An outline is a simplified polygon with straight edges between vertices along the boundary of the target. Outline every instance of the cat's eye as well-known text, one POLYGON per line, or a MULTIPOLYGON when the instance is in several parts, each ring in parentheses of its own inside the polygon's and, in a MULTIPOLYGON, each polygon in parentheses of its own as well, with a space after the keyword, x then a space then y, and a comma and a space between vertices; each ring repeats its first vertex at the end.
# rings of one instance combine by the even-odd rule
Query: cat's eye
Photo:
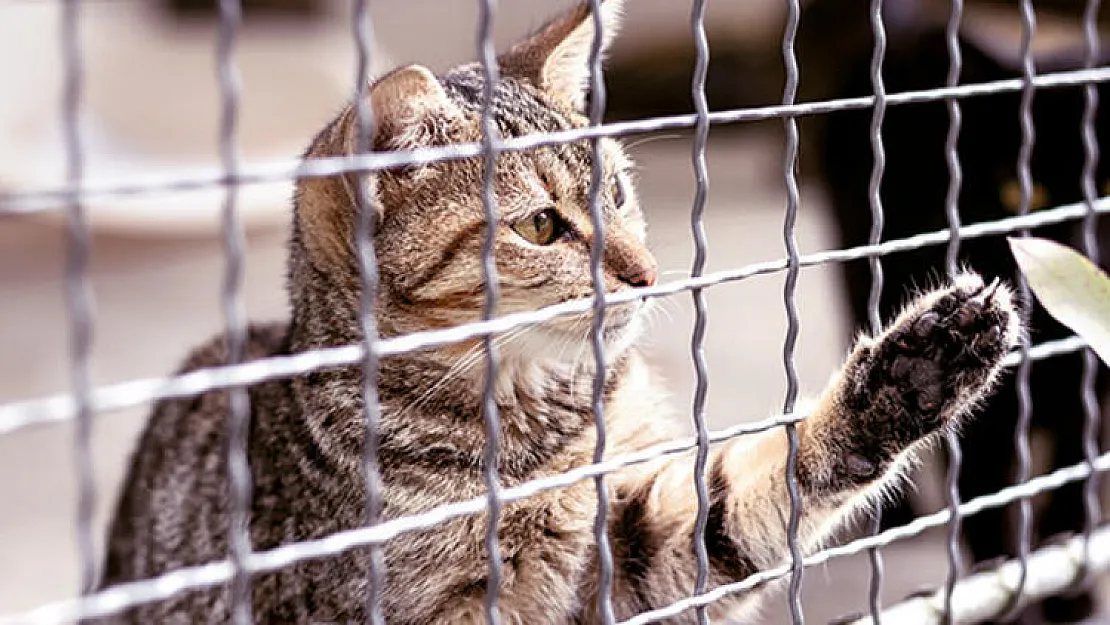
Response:
MULTIPOLYGON (((1013 214, 1018 214, 1021 208, 1022 195, 1020 182, 1016 179, 1010 179, 999 188, 999 198, 1004 207, 1013 214)), ((1034 182, 1031 191, 1029 207, 1030 212, 1038 210, 1049 205, 1050 200, 1048 192, 1044 185, 1034 182)))
POLYGON ((565 224, 554 209, 548 208, 531 216, 519 220, 512 224, 512 229, 529 242, 538 245, 550 245, 560 238, 566 231, 565 224))
POLYGON ((1110 196, 1110 178, 1109 180, 1104 181, 1101 188, 1101 195, 1105 197, 1106 196, 1110 196))
POLYGON ((620 176, 616 176, 613 183, 612 194, 615 204, 618 208, 623 207, 627 200, 627 197, 624 180, 620 176))

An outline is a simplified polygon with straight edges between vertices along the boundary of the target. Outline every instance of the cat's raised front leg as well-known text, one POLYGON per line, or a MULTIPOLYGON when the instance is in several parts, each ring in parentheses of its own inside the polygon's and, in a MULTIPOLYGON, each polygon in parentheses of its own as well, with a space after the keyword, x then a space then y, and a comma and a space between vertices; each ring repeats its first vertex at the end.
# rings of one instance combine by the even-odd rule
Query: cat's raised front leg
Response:
POLYGON ((1019 342, 1022 333, 1012 294, 1006 286, 996 282, 986 285, 977 274, 961 274, 951 287, 926 294, 913 303, 877 338, 861 338, 813 416, 800 426, 806 455, 799 463, 799 484, 815 493, 837 493, 872 484, 878 478, 890 478, 889 469, 917 443, 965 417, 992 388, 1001 371, 1002 358, 1019 342))
MULTIPOLYGON (((922 295, 877 338, 862 337, 812 414, 798 426, 799 447, 796 473, 802 511, 798 536, 802 549, 813 549, 849 513, 864 506, 868 494, 891 484, 912 449, 965 416, 991 388, 1000 371, 1003 358, 1021 337, 1020 324, 1009 289, 997 283, 987 285, 975 274, 964 274, 951 287, 922 295)), ((691 458, 673 459, 639 472, 615 476, 617 496, 610 518, 616 564, 614 605, 623 618, 691 595, 697 569, 692 540, 697 503, 694 496, 691 458)), ((708 465, 709 505, 706 538, 710 566, 709 587, 738 580, 789 561, 786 524, 791 512, 786 482, 787 438, 780 429, 740 438, 713 451, 708 465)), ((738 599, 753 606, 759 591, 738 599)))

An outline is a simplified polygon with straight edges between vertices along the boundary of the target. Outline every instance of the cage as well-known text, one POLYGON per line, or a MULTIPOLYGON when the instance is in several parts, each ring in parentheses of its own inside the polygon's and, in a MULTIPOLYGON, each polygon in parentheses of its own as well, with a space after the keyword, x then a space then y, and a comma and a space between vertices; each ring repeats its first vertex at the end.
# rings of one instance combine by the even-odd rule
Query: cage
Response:
MULTIPOLYGON (((0 119, 7 137, 0 167, 0 278, 4 284, 0 403, 1 500, 6 501, 2 545, 11 556, 0 570, 0 612, 6 622, 70 622, 231 580, 240 570, 265 571, 367 545, 502 502, 561 487, 663 454, 694 453, 710 444, 767 428, 789 429, 806 416, 794 410, 801 389, 818 390, 849 344, 852 323, 837 262, 864 261, 869 280, 881 281, 887 259, 925 248, 957 252, 964 244, 1064 222, 1082 228, 1085 252, 1096 253, 1097 216, 1106 209, 1098 183, 1097 86, 1110 78, 1098 48, 1099 6, 1046 8, 1026 0, 1007 17, 975 3, 872 2, 844 15, 865 40, 867 95, 838 93, 827 77, 839 62, 859 58, 859 40, 798 39, 829 2, 629 3, 624 39, 614 50, 608 89, 594 90, 590 128, 557 136, 490 141, 426 154, 383 154, 301 163, 296 156, 310 135, 369 76, 411 59, 442 66, 474 56, 475 22, 485 43, 505 40, 552 11, 545 3, 473 3, 447 19, 428 19, 443 3, 278 2, 270 15, 265 2, 169 3, 160 9, 127 0, 15 2, 0 7, 9 54, 4 83, 21 86, 0 97, 0 119), (294 178, 347 171, 364 174, 403 163, 601 136, 627 137, 643 172, 641 187, 662 266, 682 273, 640 294, 675 301, 664 333, 653 339, 649 357, 669 376, 677 403, 692 405, 689 437, 631 457, 605 457, 595 464, 470 500, 321 540, 252 553, 95 593, 72 593, 96 574, 103 524, 134 436, 152 402, 367 360, 364 344, 165 377, 191 346, 223 328, 241 328, 246 318, 283 316, 282 270, 288 198, 294 178), (929 102, 943 109, 944 226, 892 237, 883 230, 887 118, 899 109, 929 102), (1014 215, 962 223, 960 114, 968 101, 1008 93, 1020 99, 1011 134, 1021 143, 1012 169, 1014 215), (821 121, 853 110, 865 118, 866 174, 867 241, 841 247, 835 237, 834 195, 808 171, 821 121), (1070 121, 1083 148, 1084 166, 1072 173, 1080 196, 1037 208, 1030 163, 1037 136, 1031 108, 1046 89, 1082 93, 1085 113, 1070 121), (887 91, 883 73, 888 41, 935 12, 945 38, 944 79, 933 85, 887 91), (961 80, 960 33, 1007 60, 1014 76, 966 84, 961 80), (690 63, 671 76, 690 95, 644 104, 643 65, 660 61, 690 63), (1033 62, 1079 42, 1075 59, 1043 72, 1033 62), (774 69, 751 61, 713 66, 715 52, 736 44, 731 58, 773 59, 774 69), (1059 21, 1080 34, 1056 36, 1059 21), (604 118, 606 99, 616 103, 616 115, 604 118)), ((1098 443, 1092 355, 1073 393, 1084 399, 1083 461, 1034 474, 1028 412, 1017 424, 1017 481, 988 495, 962 501, 954 480, 960 462, 914 478, 934 511, 890 529, 856 528, 859 537, 625 621, 654 623, 777 578, 793 582, 765 621, 827 620, 860 611, 889 623, 980 622, 1014 609, 1017 603, 1058 596, 1110 566, 1110 536, 1101 528, 1096 476, 1110 466, 1098 443), (1020 558, 975 574, 958 544, 961 520, 1015 502, 1020 512, 1020 558), (1084 484, 1084 524, 1078 536, 1060 544, 1033 545, 1034 497, 1069 484, 1084 484), (910 597, 922 583, 940 590, 910 597)), ((533 314, 375 342, 376 356, 469 337, 488 336, 556 313, 542 310, 533 314)), ((1034 344, 1010 357, 1019 387, 1029 382, 1021 363, 1084 353, 1085 343, 1070 336, 1034 344)), ((873 295, 865 312, 876 326, 880 303, 873 295)))

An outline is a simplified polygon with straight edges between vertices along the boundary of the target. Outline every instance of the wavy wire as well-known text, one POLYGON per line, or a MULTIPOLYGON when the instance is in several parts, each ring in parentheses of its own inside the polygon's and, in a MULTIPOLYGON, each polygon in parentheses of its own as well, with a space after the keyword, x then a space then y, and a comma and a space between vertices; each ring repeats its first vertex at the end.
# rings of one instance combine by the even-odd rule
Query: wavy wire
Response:
MULTIPOLYGON (((1021 0, 1019 5, 1022 22, 1021 52, 1023 84, 1019 113, 1021 132, 1021 145, 1019 149, 1017 168, 1020 190, 1019 215, 1026 215, 1030 213, 1033 188, 1031 161, 1036 138, 1032 114, 1032 104, 1035 93, 1033 78, 1036 74, 1031 44, 1035 35, 1036 21, 1032 0, 1021 0)), ((1021 484, 1029 479, 1031 459, 1029 433, 1033 410, 1030 384, 1031 362, 1028 357, 1029 343, 1024 340, 1019 350, 1023 357, 1016 375, 1018 412, 1013 441, 1018 462, 1016 483, 1021 484)), ((1028 573, 1027 559, 1031 549, 1031 502, 1027 499, 1020 499, 1018 522, 1018 558, 1020 563, 1018 589, 1014 594, 1005 617, 1016 617, 1021 608, 1022 592, 1028 573)), ((1031 293, 1025 276, 1019 270, 1015 277, 1020 300, 1026 302, 1031 301, 1031 293)), ((1030 312, 1027 307, 1022 307, 1020 313, 1023 318, 1023 325, 1028 326, 1030 312)), ((1029 237, 1029 229, 1018 230, 1019 237, 1029 237)))
MULTIPOLYGON (((227 459, 230 501, 228 535, 229 558, 234 571, 230 586, 231 621, 237 625, 247 625, 252 622, 251 609, 252 605, 251 576, 244 566, 252 550, 250 534, 251 476, 247 449, 251 415, 248 389, 242 385, 229 388, 229 409, 227 459)), ((237 34, 242 21, 242 8, 239 0, 220 0, 218 6, 220 21, 217 45, 217 69, 221 95, 221 116, 219 139, 221 161, 229 180, 234 180, 239 166, 237 138, 241 86, 234 59, 237 34)), ((244 234, 238 216, 238 187, 233 183, 227 185, 223 210, 223 244, 226 263, 221 297, 227 337, 227 365, 234 365, 243 361, 247 339, 247 318, 241 295, 243 275, 244 234)))
MULTIPOLYGON (((869 130, 873 156, 873 165, 868 190, 872 224, 868 244, 875 245, 881 241, 884 222, 884 208, 881 196, 881 189, 886 163, 886 156, 882 133, 882 127, 886 112, 887 98, 883 74, 883 64, 886 52, 887 36, 882 14, 883 0, 871 0, 870 17, 874 42, 870 70, 870 78, 874 92, 875 102, 869 130)), ((881 257, 874 256, 869 259, 871 283, 868 301, 869 329, 873 336, 878 336, 882 329, 882 321, 880 315, 880 301, 883 290, 883 271, 881 257)), ((877 547, 868 551, 871 573, 868 602, 869 608, 876 623, 880 621, 884 569, 881 553, 877 547)), ((871 531, 876 534, 881 531, 882 517, 882 500, 875 500, 871 531)))
POLYGON ((93 525, 96 497, 91 447, 94 408, 90 375, 90 358, 93 336, 92 295, 87 273, 90 251, 89 232, 82 192, 85 176, 85 160, 80 123, 80 110, 84 86, 84 73, 79 34, 80 4, 78 0, 64 0, 61 13, 60 36, 65 73, 62 93, 61 120, 66 152, 66 179, 70 192, 66 194, 66 228, 65 298, 70 324, 69 348, 70 352, 70 374, 76 426, 74 432, 73 453, 78 493, 75 524, 80 570, 80 593, 85 594, 93 591, 96 581, 96 557, 93 525))
MULTIPOLYGON (((588 199, 588 205, 593 231, 590 249, 590 270, 594 294, 592 300, 592 322, 589 336, 595 363, 595 372, 592 390, 592 407, 596 430, 596 440, 593 458, 595 463, 603 462, 607 443, 607 430, 604 418, 604 390, 606 374, 604 336, 604 328, 607 299, 603 268, 605 237, 605 225, 601 206, 604 169, 602 144, 598 137, 591 142, 591 177, 588 199)), ((598 585, 596 611, 602 623, 610 624, 615 621, 611 599, 613 579, 613 560, 608 534, 608 520, 609 496, 603 473, 594 477, 597 501, 594 529, 594 535, 598 556, 598 585)), ((588 0, 594 33, 589 56, 589 125, 594 128, 602 123, 606 102, 606 95, 602 65, 602 56, 604 40, 604 20, 601 10, 601 0, 588 0)))
MULTIPOLYGON (((1092 262, 1097 264, 1101 261, 1097 236, 1098 215, 1095 205, 1097 194, 1095 180, 1100 158, 1100 148, 1095 129, 1095 119, 1098 113, 1099 101, 1097 88, 1093 85, 1084 85, 1084 110, 1081 123, 1081 132, 1085 158, 1081 178, 1081 185, 1087 209, 1083 219, 1082 250, 1092 262)), ((1083 453, 1088 464, 1092 469, 1099 450, 1099 435, 1101 411, 1096 390, 1099 362, 1093 350, 1087 348, 1084 352, 1081 392, 1084 411, 1083 438, 1083 453)), ((1084 525, 1083 531, 1085 552, 1083 575, 1079 586, 1086 586, 1091 581, 1085 564, 1090 560, 1089 547, 1092 533, 1099 523, 1101 515, 1100 484, 1099 475, 1093 471, 1083 485, 1084 525)), ((1099 62, 1100 46, 1097 18, 1101 5, 1100 0, 1088 0, 1083 18, 1085 53, 1085 68, 1093 68, 1099 62)))
MULTIPOLYGON (((706 470, 709 453, 709 434, 705 412, 708 383, 708 372, 704 348, 707 323, 707 303, 702 289, 691 289, 695 312, 695 321, 691 339, 691 354, 696 377, 692 414, 698 444, 694 465, 694 482, 698 505, 694 526, 693 547, 697 563, 694 596, 705 592, 709 574, 709 558, 705 537, 710 506, 706 470)), ((709 127, 709 109, 706 94, 706 84, 710 53, 705 26, 706 0, 694 0, 691 12, 691 27, 697 55, 691 86, 692 97, 698 117, 693 143, 692 164, 696 188, 691 213, 691 227, 695 248, 691 276, 698 277, 704 273, 707 254, 707 244, 704 215, 708 192, 709 179, 706 156, 709 127)), ((708 611, 701 605, 696 614, 699 624, 709 625, 708 611)))
MULTIPOLYGON (((786 146, 783 162, 783 173, 787 194, 787 201, 783 229, 783 237, 787 255, 786 266, 787 273, 784 286, 784 304, 788 327, 783 347, 783 359, 787 384, 784 412, 793 412, 798 395, 799 383, 795 360, 795 349, 799 331, 799 321, 795 299, 797 283, 801 267, 796 238, 796 227, 800 195, 797 177, 799 145, 798 123, 796 117, 788 116, 784 118, 786 146)), ((798 540, 802 503, 797 481, 797 465, 799 449, 799 440, 796 424, 790 423, 785 426, 788 448, 786 463, 785 480, 789 497, 790 510, 787 522, 787 544, 792 564, 789 586, 789 609, 794 625, 803 625, 804 617, 800 596, 803 572, 803 557, 798 540)), ((782 41, 782 53, 786 75, 782 105, 787 106, 794 104, 797 95, 799 79, 799 71, 795 46, 801 14, 800 0, 788 0, 788 13, 782 41)))
MULTIPOLYGON (((479 0, 480 10, 478 33, 478 48, 483 77, 481 124, 483 155, 482 201, 485 208, 486 231, 482 248, 482 269, 485 286, 485 300, 482 320, 494 319, 500 292, 494 255, 498 218, 498 210, 495 193, 496 164, 501 142, 494 111, 499 73, 493 42, 493 26, 497 0, 479 0)), ((498 474, 500 423, 495 393, 496 383, 499 372, 499 361, 494 334, 484 336, 486 359, 486 373, 483 393, 482 412, 487 440, 484 452, 483 476, 487 487, 486 506, 489 513, 485 538, 489 572, 486 588, 485 605, 487 620, 491 625, 498 625, 501 621, 497 605, 502 576, 498 529, 503 502, 498 474)))
MULTIPOLYGON (((961 496, 959 489, 959 480, 963 458, 958 432, 950 430, 945 433, 945 446, 948 461, 946 469, 945 484, 946 503, 951 515, 951 520, 947 528, 946 549, 948 568, 944 590, 944 600, 942 620, 945 625, 950 625, 952 621, 952 598, 963 567, 960 540, 962 521, 959 511, 961 496)), ((963 175, 958 146, 962 125, 962 113, 959 100, 949 97, 945 102, 950 122, 945 144, 946 165, 949 173, 949 184, 945 201, 945 212, 951 236, 946 254, 946 272, 950 280, 958 273, 958 258, 961 240, 960 225, 959 198, 963 180, 963 175)), ((959 34, 963 13, 963 0, 953 0, 946 32, 946 45, 949 57, 949 69, 946 79, 946 86, 953 87, 959 83, 962 67, 962 53, 959 34)))

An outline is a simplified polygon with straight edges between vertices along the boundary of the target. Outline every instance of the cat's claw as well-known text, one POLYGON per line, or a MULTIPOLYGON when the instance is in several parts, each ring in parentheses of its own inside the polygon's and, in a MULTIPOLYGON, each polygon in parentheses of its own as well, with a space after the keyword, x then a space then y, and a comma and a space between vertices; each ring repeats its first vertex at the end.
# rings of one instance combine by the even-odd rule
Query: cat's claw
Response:
POLYGON ((988 390, 998 374, 1003 358, 1019 342, 1021 324, 1011 290, 996 279, 987 285, 977 274, 965 273, 957 277, 951 286, 923 296, 894 321, 856 361, 855 383, 845 400, 905 445, 931 433, 962 413, 988 390))
POLYGON ((976 274, 963 274, 948 288, 922 300, 887 332, 895 341, 882 341, 875 353, 879 371, 887 373, 888 382, 899 389, 908 403, 924 413, 933 413, 951 408, 950 404, 964 400, 968 395, 980 392, 1004 357, 1020 337, 1018 316, 1009 290, 996 280, 987 285, 976 274))

